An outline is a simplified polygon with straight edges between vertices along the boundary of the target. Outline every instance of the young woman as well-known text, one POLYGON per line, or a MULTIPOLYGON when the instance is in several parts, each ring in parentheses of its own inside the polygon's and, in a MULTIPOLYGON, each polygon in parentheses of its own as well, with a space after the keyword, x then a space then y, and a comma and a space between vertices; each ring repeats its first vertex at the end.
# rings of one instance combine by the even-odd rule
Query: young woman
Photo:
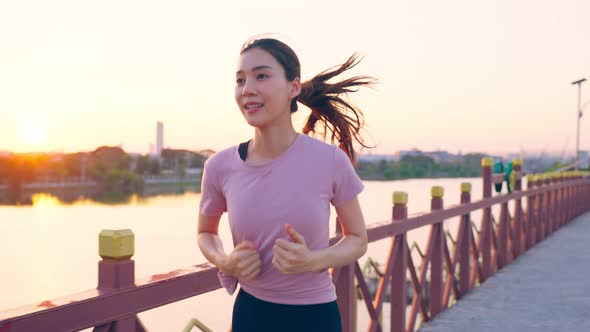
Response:
POLYGON ((340 66, 320 74, 305 83, 301 82, 299 60, 292 49, 277 39, 254 39, 242 46, 236 76, 235 98, 240 111, 248 124, 254 127, 254 136, 251 140, 219 152, 207 160, 203 177, 198 229, 198 244, 205 257, 218 268, 221 283, 232 295, 239 282, 240 288, 233 308, 232 331, 341 331, 341 320, 336 302, 335 290, 328 268, 351 264, 366 252, 367 238, 364 221, 357 197, 364 187, 353 167, 354 160, 353 139, 363 144, 359 134, 363 123, 362 112, 341 98, 341 94, 355 91, 354 87, 370 85, 375 81, 367 76, 353 77, 337 83, 326 83, 330 79, 355 66, 359 60, 354 55, 340 66), (218 234, 219 217, 227 211, 234 244, 233 250, 227 255, 218 234), (329 228, 330 202, 335 208, 344 235, 337 244, 329 246, 329 228), (290 115, 297 110, 297 101, 312 110, 301 135, 295 131, 290 115), (337 142, 338 146, 328 144, 306 135, 310 132, 330 134, 332 143, 337 142))

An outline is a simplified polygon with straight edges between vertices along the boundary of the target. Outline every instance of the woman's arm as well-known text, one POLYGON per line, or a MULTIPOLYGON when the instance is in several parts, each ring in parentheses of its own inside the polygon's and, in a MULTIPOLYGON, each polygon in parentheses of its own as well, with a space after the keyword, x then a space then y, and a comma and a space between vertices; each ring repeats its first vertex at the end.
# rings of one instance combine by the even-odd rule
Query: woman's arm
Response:
POLYGON ((367 250, 367 242, 368 242, 364 219, 357 196, 354 199, 336 208, 337 215, 342 229, 343 237, 340 241, 328 248, 318 251, 316 255, 315 270, 320 270, 332 267, 347 265, 355 261, 365 254, 367 250))
POLYGON ((255 244, 247 241, 239 243, 228 256, 225 252, 222 242, 218 234, 218 227, 221 216, 206 216, 199 214, 197 241, 200 249, 206 259, 220 269, 225 275, 247 280, 252 278, 259 274, 261 262, 260 257, 255 244))
POLYGON ((346 265, 355 261, 363 255, 367 249, 367 235, 363 215, 357 197, 344 204, 336 208, 338 219, 342 227, 343 237, 340 241, 332 246, 325 249, 312 251, 308 249, 304 238, 294 229, 289 225, 286 226, 287 233, 291 236, 291 241, 280 239, 276 240, 273 250, 274 251, 273 264, 281 273, 290 274, 323 270, 328 268, 346 265))

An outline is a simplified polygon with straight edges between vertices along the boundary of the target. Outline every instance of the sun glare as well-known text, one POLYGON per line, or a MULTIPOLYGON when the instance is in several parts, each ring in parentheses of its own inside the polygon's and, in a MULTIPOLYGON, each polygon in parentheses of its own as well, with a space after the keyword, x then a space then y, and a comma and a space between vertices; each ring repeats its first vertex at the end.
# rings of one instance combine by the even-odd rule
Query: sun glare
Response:
POLYGON ((31 126, 33 127, 25 128, 22 132, 22 137, 24 142, 28 145, 39 145, 43 143, 45 139, 45 135, 44 134, 39 127, 35 127, 31 126))
POLYGON ((21 140, 23 149, 31 151, 37 151, 42 150, 46 148, 46 135, 45 131, 43 127, 39 121, 28 121, 24 123, 20 133, 21 135, 21 140))
POLYGON ((61 205, 59 201, 56 197, 49 194, 44 193, 40 193, 38 194, 34 194, 32 197, 32 205, 35 207, 48 207, 61 205))

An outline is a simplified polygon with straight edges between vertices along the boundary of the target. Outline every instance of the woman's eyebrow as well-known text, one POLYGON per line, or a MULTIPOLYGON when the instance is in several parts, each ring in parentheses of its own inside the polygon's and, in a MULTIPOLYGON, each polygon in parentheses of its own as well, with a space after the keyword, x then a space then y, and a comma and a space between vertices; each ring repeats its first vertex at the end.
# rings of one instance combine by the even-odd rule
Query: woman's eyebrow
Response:
MULTIPOLYGON (((261 65, 252 68, 251 71, 255 71, 265 69, 272 69, 272 67, 265 65, 261 65)), ((239 74, 244 73, 244 70, 238 70, 236 73, 236 75, 239 74)))

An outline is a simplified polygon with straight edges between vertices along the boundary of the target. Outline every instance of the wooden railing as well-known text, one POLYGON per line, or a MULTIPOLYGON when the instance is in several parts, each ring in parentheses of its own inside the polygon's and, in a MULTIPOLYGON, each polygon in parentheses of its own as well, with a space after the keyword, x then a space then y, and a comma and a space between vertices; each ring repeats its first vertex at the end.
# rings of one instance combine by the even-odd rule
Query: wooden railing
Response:
POLYGON ((590 209, 590 178, 579 172, 528 176, 528 187, 526 191, 521 191, 521 160, 514 160, 514 172, 515 188, 514 193, 492 197, 492 185, 504 181, 504 174, 492 174, 492 160, 487 158, 482 161, 483 199, 475 203, 470 202, 471 185, 465 182, 461 187, 461 205, 444 209, 443 204, 443 187, 432 187, 431 213, 408 218, 407 207, 407 195, 401 191, 393 194, 392 222, 388 224, 368 227, 369 242, 391 238, 391 249, 375 297, 370 296, 367 285, 358 263, 338 269, 334 274, 340 308, 344 321, 343 331, 356 331, 355 310, 349 303, 355 277, 358 284, 370 317, 368 331, 382 331, 380 318, 385 299, 386 287, 390 285, 390 331, 414 331, 419 313, 423 321, 430 320, 451 304, 452 300, 457 301, 478 284, 485 282, 492 274, 512 261, 525 251, 580 214, 590 209), (413 261, 407 241, 407 232, 425 226, 430 226, 430 233, 425 252, 418 267, 413 261), (443 227, 445 220, 459 216, 460 222, 453 246, 449 245, 443 227), (406 318, 406 280, 409 276, 413 289, 410 315, 406 318), (471 212, 482 210, 481 230, 474 232, 471 212), (500 205, 499 217, 496 222, 491 210, 494 205, 500 205), (509 202, 514 205, 512 216, 509 210, 509 202), (527 199, 526 210, 522 203, 523 198, 527 199), (428 299, 428 304, 423 297, 424 293, 428 299))
MULTIPOLYGON (((380 317, 384 307, 386 287, 390 285, 389 306, 391 331, 414 331, 417 326, 418 314, 423 321, 430 320, 525 251, 580 214, 590 209, 590 177, 577 172, 554 175, 528 176, 528 190, 521 191, 521 162, 515 159, 514 166, 515 191, 511 194, 492 196, 492 184, 504 178, 492 175, 492 160, 487 158, 482 161, 483 199, 473 203, 470 198, 471 186, 468 182, 461 185, 461 205, 444 208, 444 188, 436 186, 432 188, 431 212, 408 218, 407 194, 398 191, 393 194, 392 220, 384 224, 369 225, 367 230, 370 243, 387 238, 391 240, 390 250, 375 298, 371 296, 358 262, 331 271, 343 321, 343 331, 356 331, 356 285, 360 291, 370 317, 368 331, 382 331, 380 317), (430 226, 430 235, 419 265, 414 262, 408 246, 407 233, 413 229, 430 226), (457 217, 461 218, 454 241, 444 234, 444 221, 457 217), (408 277, 413 289, 410 315, 406 317, 408 277), (478 232, 471 219, 471 212, 482 211, 482 219, 478 232), (496 223, 491 208, 500 204, 500 212, 496 223), (511 215, 509 209, 510 202, 514 207, 511 215)), ((97 289, 32 305, 0 312, 0 332, 33 331, 73 331, 94 327, 94 331, 145 331, 146 329, 137 317, 137 313, 208 292, 220 288, 216 268, 206 263, 138 280, 134 277, 134 237, 130 230, 100 232, 100 245, 99 280, 97 289)), ((329 240, 332 245, 342 237, 338 234, 329 240)))

